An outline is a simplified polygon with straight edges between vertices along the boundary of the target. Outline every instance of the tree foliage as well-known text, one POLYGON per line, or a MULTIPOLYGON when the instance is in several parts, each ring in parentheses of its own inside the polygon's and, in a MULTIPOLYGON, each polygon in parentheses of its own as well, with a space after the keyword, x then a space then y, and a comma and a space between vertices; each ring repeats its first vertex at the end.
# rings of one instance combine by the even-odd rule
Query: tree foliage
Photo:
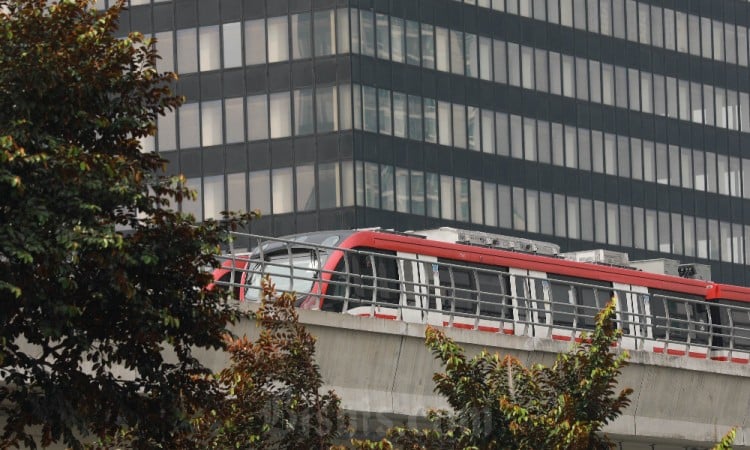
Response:
POLYGON ((260 307, 254 315, 261 332, 254 342, 245 337, 229 340, 230 366, 220 372, 217 377, 228 400, 217 409, 209 410, 197 421, 197 432, 195 442, 200 448, 287 449, 292 450, 327 449, 348 425, 348 418, 340 414, 340 399, 331 391, 321 394, 322 380, 318 366, 314 363, 315 339, 299 322, 294 305, 295 297, 287 293, 278 295, 267 277, 263 282, 263 296, 260 307))
POLYGON ((209 269, 215 262, 215 254, 228 237, 223 226, 211 221, 199 226, 192 217, 178 214, 170 207, 196 196, 178 179, 163 176, 166 162, 156 154, 141 151, 140 139, 154 133, 157 116, 179 106, 181 100, 169 91, 175 75, 155 71, 155 48, 137 32, 118 40, 114 35, 121 4, 105 12, 94 12, 86 0, 0 0, 0 315, 3 325, 0 329, 0 412, 9 418, 0 436, 0 448, 22 443, 31 447, 62 441, 74 448, 80 447, 79 437, 92 433, 103 437, 121 428, 129 429, 135 448, 168 446, 172 439, 190 427, 190 418, 198 406, 210 405, 220 398, 216 383, 204 376, 208 371, 192 356, 192 347, 222 348, 228 324, 238 315, 220 291, 203 289, 212 281, 209 269))
POLYGON ((584 450, 612 448, 613 444, 601 431, 608 422, 616 418, 629 403, 628 397, 632 390, 626 388, 616 393, 617 378, 627 359, 627 352, 616 354, 611 351, 620 334, 611 321, 615 308, 612 302, 597 317, 597 326, 590 336, 585 336, 571 351, 559 355, 552 367, 537 365, 527 368, 513 357, 483 352, 472 358, 467 357, 463 349, 437 329, 428 327, 426 341, 436 358, 444 364, 445 371, 434 376, 437 391, 448 400, 453 412, 431 411, 428 416, 434 427, 428 429, 391 428, 388 433, 388 440, 377 443, 355 442, 355 448, 451 449, 517 449, 522 448, 584 450))

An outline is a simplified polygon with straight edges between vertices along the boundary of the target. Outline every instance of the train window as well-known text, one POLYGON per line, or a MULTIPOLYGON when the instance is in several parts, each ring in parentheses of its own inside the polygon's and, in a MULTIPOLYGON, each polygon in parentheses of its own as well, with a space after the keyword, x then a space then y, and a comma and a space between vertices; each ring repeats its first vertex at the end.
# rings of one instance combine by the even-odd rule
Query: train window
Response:
POLYGON ((734 348, 739 349, 750 350, 750 311, 743 309, 732 309, 732 321, 734 340, 734 348))
POLYGON ((551 287, 551 306, 553 318, 553 323, 566 326, 573 326, 577 328, 594 329, 596 324, 596 317, 600 310, 604 308, 611 297, 611 284, 607 282, 557 275, 549 275, 551 287))
POLYGON ((733 339, 733 349, 750 350, 750 310, 743 308, 730 308, 737 304, 735 303, 724 301, 720 301, 718 306, 711 306, 712 318, 716 318, 713 323, 713 331, 715 335, 713 345, 719 347, 729 348, 733 339))
POLYGON ((344 300, 348 299, 348 309, 369 304, 373 300, 378 303, 398 304, 400 295, 397 264, 393 253, 384 253, 380 254, 368 251, 367 253, 351 253, 347 254, 349 273, 346 272, 346 264, 343 259, 338 263, 329 288, 330 296, 324 303, 323 310, 342 312, 344 305, 344 300), (347 299, 347 286, 349 290, 347 299))
POLYGON ((456 268, 440 264, 439 271, 440 284, 444 292, 442 309, 461 313, 476 314, 476 284, 472 272, 468 269, 456 268))
POLYGON ((499 273, 485 272, 478 269, 477 273, 479 297, 480 315, 512 318, 511 299, 509 295, 508 276, 499 273))
POLYGON ((689 341, 695 343, 708 343, 709 333, 710 333, 708 311, 705 304, 700 303, 701 297, 666 291, 651 290, 650 311, 654 338, 667 338, 667 331, 669 340, 680 341, 689 341))

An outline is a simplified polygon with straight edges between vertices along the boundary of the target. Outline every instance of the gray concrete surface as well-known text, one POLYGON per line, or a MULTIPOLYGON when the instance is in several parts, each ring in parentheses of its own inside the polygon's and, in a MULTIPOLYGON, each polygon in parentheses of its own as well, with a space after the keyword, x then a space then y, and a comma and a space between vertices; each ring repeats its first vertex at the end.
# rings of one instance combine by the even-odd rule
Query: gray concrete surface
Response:
MULTIPOLYGON (((341 396, 343 407, 353 413, 357 421, 365 425, 364 433, 403 421, 417 423, 429 408, 443 408, 447 406, 444 400, 433 392, 432 374, 441 369, 424 344, 425 325, 310 311, 300 311, 301 320, 318 340, 316 359, 328 388, 333 389, 341 396)), ((716 442, 733 426, 738 426, 736 448, 750 448, 750 366, 737 364, 663 355, 648 352, 630 351, 630 362, 620 378, 621 387, 633 387, 632 402, 621 417, 605 428, 613 437, 631 442, 634 446, 654 443, 678 448, 707 447, 716 442)), ((483 350, 516 356, 525 364, 537 363, 551 364, 558 353, 570 349, 570 344, 549 340, 454 329, 447 329, 447 334, 463 346, 470 355, 483 350)), ((253 324, 243 324, 236 329, 239 334, 253 334, 253 324)), ((211 364, 224 364, 220 358, 211 364)))

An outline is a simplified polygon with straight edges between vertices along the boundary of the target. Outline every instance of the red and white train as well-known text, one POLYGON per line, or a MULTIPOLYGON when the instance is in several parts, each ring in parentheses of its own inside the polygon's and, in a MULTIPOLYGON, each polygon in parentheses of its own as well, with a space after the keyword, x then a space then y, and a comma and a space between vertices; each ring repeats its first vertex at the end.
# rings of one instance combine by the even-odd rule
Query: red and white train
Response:
POLYGON ((243 238, 258 239, 259 245, 250 253, 228 255, 214 275, 217 285, 231 286, 237 299, 258 300, 261 276, 269 273, 278 291, 294 291, 302 308, 508 334, 571 340, 593 327, 596 315, 610 299, 616 298, 618 327, 623 330, 622 347, 699 358, 748 363, 750 356, 750 289, 633 268, 626 255, 599 250, 560 255, 557 246, 541 242, 484 233, 442 228, 416 232, 403 233, 374 229, 312 232, 277 239, 243 234, 243 238), (580 262, 592 256, 601 258, 600 262, 580 262))

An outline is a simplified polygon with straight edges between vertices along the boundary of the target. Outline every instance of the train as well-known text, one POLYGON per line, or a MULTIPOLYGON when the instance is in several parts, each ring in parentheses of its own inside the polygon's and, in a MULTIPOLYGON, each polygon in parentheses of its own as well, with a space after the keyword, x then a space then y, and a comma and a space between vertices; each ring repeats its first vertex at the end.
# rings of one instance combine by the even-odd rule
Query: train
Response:
POLYGON ((744 364, 750 363, 750 288, 716 283, 697 265, 678 265, 670 260, 630 261, 626 254, 600 249, 563 253, 557 245, 529 239, 444 227, 434 229, 404 232, 376 228, 311 232, 276 238, 246 234, 240 238, 257 244, 249 251, 226 254, 213 274, 216 286, 225 286, 239 301, 257 301, 261 295, 261 278, 268 273, 277 290, 295 293, 298 308, 496 333, 569 341, 581 339, 582 334, 594 328, 596 314, 612 299, 616 305, 616 326, 623 331, 619 344, 622 348, 744 364))

